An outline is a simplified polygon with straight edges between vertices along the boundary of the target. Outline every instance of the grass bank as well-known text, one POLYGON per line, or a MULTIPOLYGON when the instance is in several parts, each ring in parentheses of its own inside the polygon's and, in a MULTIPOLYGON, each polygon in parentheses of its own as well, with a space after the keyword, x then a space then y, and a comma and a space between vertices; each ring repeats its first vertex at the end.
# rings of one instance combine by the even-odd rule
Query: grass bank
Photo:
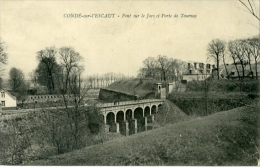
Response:
POLYGON ((25 165, 188 165, 256 165, 259 154, 257 151, 258 144, 258 132, 259 126, 257 121, 259 117, 258 107, 250 107, 245 106, 226 111, 217 113, 209 116, 196 118, 189 121, 179 123, 170 125, 150 131, 127 137, 120 138, 104 143, 104 145, 94 145, 83 149, 57 156, 55 156, 45 159, 32 162, 25 165))

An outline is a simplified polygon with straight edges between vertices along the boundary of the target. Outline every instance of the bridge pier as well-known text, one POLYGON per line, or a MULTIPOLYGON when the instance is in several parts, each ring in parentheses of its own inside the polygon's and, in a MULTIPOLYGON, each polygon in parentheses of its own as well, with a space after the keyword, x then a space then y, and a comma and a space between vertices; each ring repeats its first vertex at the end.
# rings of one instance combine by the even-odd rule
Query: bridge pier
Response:
POLYGON ((106 126, 106 119, 107 115, 105 114, 103 114, 104 119, 104 123, 106 126))
POLYGON ((121 128, 120 128, 124 135, 127 136, 129 135, 129 122, 127 121, 123 121, 121 124, 121 128))
POLYGON ((154 115, 151 115, 152 124, 154 121, 154 115))
POLYGON ((148 123, 147 125, 148 121, 148 117, 144 117, 144 123, 145 131, 147 131, 147 127, 148 123))
POLYGON ((144 117, 144 126, 147 126, 148 118, 146 117, 144 117))
POLYGON ((147 129, 148 123, 150 123, 154 122, 154 114, 158 113, 159 104, 160 106, 163 102, 162 100, 154 99, 145 99, 147 100, 133 101, 123 102, 115 106, 113 103, 106 103, 98 105, 99 108, 101 108, 101 111, 104 117, 104 121, 103 121, 105 125, 109 124, 111 126, 106 126, 106 131, 121 133, 127 135, 132 134, 136 134, 138 130, 140 132, 147 129))
POLYGON ((147 123, 153 123, 154 121, 154 115, 149 115, 147 118, 147 123))
POLYGON ((137 119, 132 119, 129 125, 129 133, 130 135, 135 134, 137 134, 137 119))
POLYGON ((119 127, 119 123, 118 122, 114 123, 116 124, 116 133, 119 133, 120 131, 119 127))
POLYGON ((105 124, 105 128, 104 126, 105 130, 105 132, 108 133, 109 131, 110 126, 105 124))

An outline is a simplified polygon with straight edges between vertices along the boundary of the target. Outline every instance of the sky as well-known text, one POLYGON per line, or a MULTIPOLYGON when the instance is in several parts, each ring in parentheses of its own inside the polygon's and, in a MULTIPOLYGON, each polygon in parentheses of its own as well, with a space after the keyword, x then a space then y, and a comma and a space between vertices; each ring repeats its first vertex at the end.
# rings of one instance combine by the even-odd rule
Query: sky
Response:
MULTIPOLYGON (((0 0, 0 36, 6 47, 6 51, 8 54, 8 64, 6 68, 4 77, 8 77, 8 73, 11 67, 15 67, 21 69, 27 77, 32 70, 36 69, 38 62, 36 58, 36 53, 40 50, 54 46, 58 48, 65 46, 73 47, 76 51, 80 53, 85 60, 81 62, 85 68, 84 75, 101 74, 109 72, 121 73, 127 76, 136 76, 139 68, 142 66, 142 61, 149 56, 154 57, 161 55, 185 61, 205 62, 207 44, 213 39, 218 38, 227 41, 235 39, 250 37, 259 33, 259 22, 252 16, 245 11, 241 3, 237 0, 225 0, 219 1, 207 0, 199 1, 195 0, 191 1, 186 0, 182 1, 177 0, 171 1, 57 1, 53 0, 43 1, 8 1, 0 0), (115 14, 114 18, 93 18, 88 17, 76 18, 66 18, 67 14, 79 14, 83 15, 102 14, 115 14), (196 15, 196 17, 182 18, 181 14, 188 15, 196 15), (162 14, 173 16, 171 18, 162 18, 162 14), (156 16, 154 18, 146 18, 147 14, 156 16), (124 18, 123 15, 131 15, 131 18, 124 18), (134 15, 140 16, 134 19, 134 15)), ((259 6, 259 2, 255 5, 259 6)))

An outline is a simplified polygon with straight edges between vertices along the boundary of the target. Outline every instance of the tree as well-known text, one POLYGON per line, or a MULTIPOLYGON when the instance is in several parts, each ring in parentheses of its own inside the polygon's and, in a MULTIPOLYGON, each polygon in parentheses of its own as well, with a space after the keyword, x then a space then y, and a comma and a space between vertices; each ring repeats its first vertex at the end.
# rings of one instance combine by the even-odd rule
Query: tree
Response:
POLYGON ((33 82, 34 88, 36 88, 38 81, 38 75, 36 71, 37 70, 33 70, 33 71, 29 73, 31 80, 32 84, 33 82))
POLYGON ((222 54, 223 56, 225 49, 225 45, 224 41, 223 41, 219 39, 215 39, 213 40, 208 44, 207 49, 208 57, 209 59, 213 59, 216 62, 217 66, 217 70, 218 80, 219 78, 219 65, 221 57, 222 54))
POLYGON ((160 71, 162 75, 162 78, 165 82, 166 80, 166 75, 170 68, 171 67, 172 59, 170 59, 165 56, 163 56, 159 55, 157 59, 160 69, 160 71))
POLYGON ((13 165, 20 164, 27 158, 23 155, 25 155, 26 149, 28 149, 31 145, 31 143, 28 132, 30 129, 26 126, 28 126, 27 121, 21 120, 18 118, 12 119, 5 119, 2 123, 6 125, 1 127, 1 139, 3 142, 2 141, 0 145, 1 150, 1 154, 2 152, 5 153, 1 155, 1 159, 0 161, 4 164, 9 164, 13 165))
POLYGON ((154 77, 154 71, 157 64, 156 63, 156 59, 153 57, 150 57, 146 58, 143 62, 143 63, 147 70, 146 75, 146 77, 154 77))
POLYGON ((248 12, 259 21, 260 21, 259 10, 256 6, 257 6, 255 2, 253 1, 255 0, 246 0, 248 1, 244 0, 239 0, 240 3, 245 7, 247 12, 248 12))
POLYGON ((4 70, 4 66, 7 62, 7 56, 6 49, 0 37, 0 88, 1 90, 3 81, 2 77, 2 73, 4 70))
POLYGON ((238 76, 239 80, 241 78, 240 73, 238 69, 237 63, 238 59, 236 52, 237 45, 238 45, 237 41, 229 41, 228 46, 228 50, 230 54, 230 58, 231 57, 236 68, 236 69, 238 76))
POLYGON ((24 106, 24 102, 26 101, 29 94, 30 84, 28 83, 23 82, 21 86, 18 88, 17 93, 17 100, 21 102, 22 102, 22 107, 24 106))
POLYGON ((63 47, 59 49, 59 55, 61 66, 64 70, 63 71, 65 74, 64 91, 66 92, 68 88, 69 81, 70 75, 73 69, 78 69, 82 70, 83 66, 80 66, 79 63, 83 60, 82 56, 71 47, 63 47))
POLYGON ((9 83, 12 90, 17 91, 18 91, 20 87, 24 84, 24 76, 23 72, 19 69, 13 67, 13 69, 12 67, 9 73, 9 83))
POLYGON ((253 56, 251 52, 249 41, 246 39, 245 40, 241 40, 241 45, 243 56, 246 60, 247 58, 247 61, 246 61, 249 66, 250 70, 250 75, 252 75, 251 77, 254 78, 254 74, 253 74, 252 67, 251 63, 253 56))
POLYGON ((254 37, 250 39, 249 40, 249 44, 250 52, 254 60, 255 66, 255 71, 256 79, 258 79, 258 70, 257 72, 258 65, 257 67, 260 55, 260 37, 256 37, 258 36, 254 37))
POLYGON ((0 76, 0 90, 2 88, 3 80, 0 76))
POLYGON ((3 64, 4 66, 7 62, 7 56, 6 49, 0 37, 0 71, 1 73, 4 69, 3 68, 3 64))
POLYGON ((46 86, 49 92, 49 93, 53 93, 55 90, 55 80, 58 80, 59 76, 61 76, 61 71, 60 67, 56 61, 56 55, 57 51, 55 47, 51 47, 49 48, 44 49, 46 50, 42 50, 38 52, 37 53, 37 57, 39 61, 38 67, 37 67, 36 71, 38 75, 38 80, 39 84, 46 86))

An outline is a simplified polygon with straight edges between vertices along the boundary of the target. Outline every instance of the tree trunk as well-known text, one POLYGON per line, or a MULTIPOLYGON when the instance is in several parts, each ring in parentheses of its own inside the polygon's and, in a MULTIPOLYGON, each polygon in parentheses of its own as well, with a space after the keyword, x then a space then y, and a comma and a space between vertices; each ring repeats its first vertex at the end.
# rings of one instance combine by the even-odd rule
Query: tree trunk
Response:
POLYGON ((258 79, 257 68, 257 59, 255 57, 255 69, 256 75, 255 73, 256 79, 258 79))
POLYGON ((229 80, 228 74, 228 71, 226 65, 224 55, 223 56, 223 63, 225 68, 226 74, 229 80))
POLYGON ((239 80, 240 79, 240 75, 239 71, 237 67, 237 65, 234 58, 232 57, 236 68, 238 75, 239 80))
POLYGON ((245 77, 245 67, 243 63, 243 61, 240 61, 242 69, 242 79, 246 78, 245 77))
POLYGON ((252 76, 250 77, 254 78, 254 75, 252 71, 252 68, 250 56, 247 58, 249 59, 248 62, 250 69, 250 74, 252 74, 252 76))
POLYGON ((219 55, 217 55, 217 69, 218 81, 219 79, 219 55))

